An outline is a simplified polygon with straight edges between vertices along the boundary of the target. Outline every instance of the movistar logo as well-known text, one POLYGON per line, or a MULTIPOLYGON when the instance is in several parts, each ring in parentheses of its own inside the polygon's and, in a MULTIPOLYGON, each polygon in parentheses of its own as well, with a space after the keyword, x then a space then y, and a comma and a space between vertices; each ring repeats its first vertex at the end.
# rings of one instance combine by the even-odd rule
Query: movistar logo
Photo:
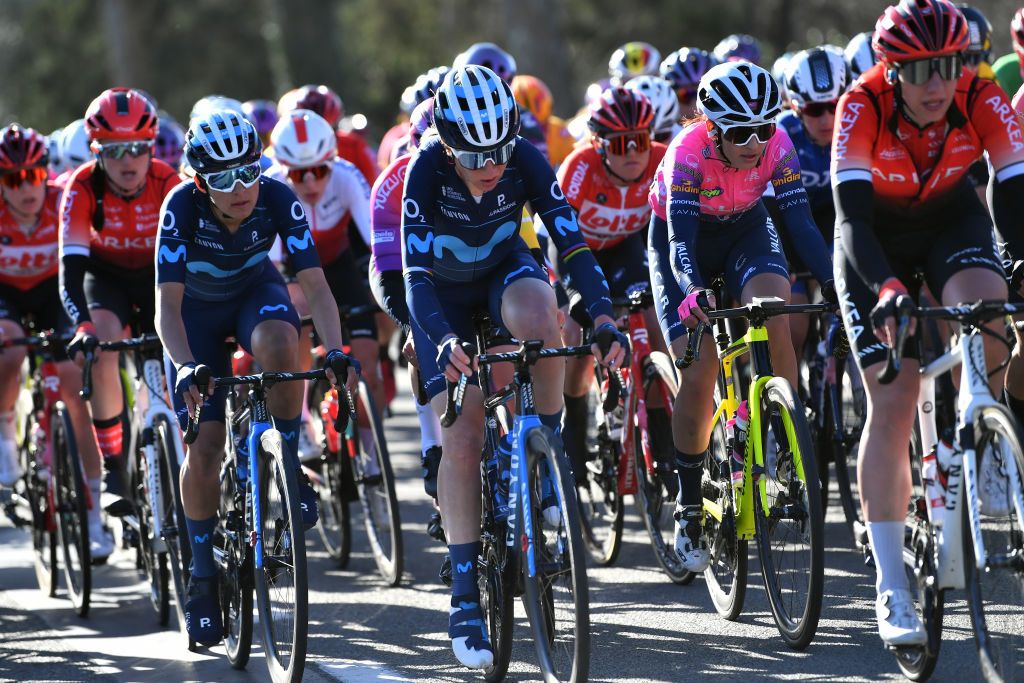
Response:
POLYGON ((259 315, 263 315, 274 312, 279 311, 287 311, 289 307, 285 304, 278 304, 273 306, 263 305, 259 310, 259 315))
POLYGON ((455 259, 464 264, 473 264, 487 259, 491 254, 494 248, 511 237, 518 228, 518 223, 514 221, 508 221, 498 227, 487 242, 479 246, 471 246, 461 239, 453 235, 441 235, 435 237, 431 232, 426 239, 419 239, 413 235, 408 235, 409 252, 428 253, 432 249, 435 259, 443 259, 444 251, 448 250, 455 259))
POLYGON ((457 564, 457 569, 458 573, 467 573, 471 571, 473 564, 470 560, 466 562, 457 564))
POLYGON ((193 542, 197 544, 202 544, 208 542, 210 539, 210 534, 208 533, 201 536, 193 536, 193 542))
POLYGON ((159 251, 158 263, 175 263, 184 258, 186 254, 186 248, 184 245, 180 245, 173 250, 166 246, 162 246, 159 251))
POLYGON ((306 230, 301 240, 293 236, 289 236, 286 241, 286 243, 289 253, 293 254, 299 251, 311 248, 313 244, 313 239, 309 230, 306 230))
POLYGON ((555 227, 562 236, 564 236, 569 232, 578 232, 578 226, 574 215, 571 215, 569 219, 559 216, 555 216, 554 223, 555 227))

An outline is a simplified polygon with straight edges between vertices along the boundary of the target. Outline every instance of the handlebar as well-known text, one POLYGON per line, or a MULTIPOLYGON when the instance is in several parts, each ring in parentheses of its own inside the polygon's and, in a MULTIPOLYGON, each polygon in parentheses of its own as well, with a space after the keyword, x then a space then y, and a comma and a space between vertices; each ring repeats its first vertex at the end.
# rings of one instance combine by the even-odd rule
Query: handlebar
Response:
POLYGON ((95 361, 95 351, 117 351, 131 349, 145 349, 158 347, 162 344, 158 335, 151 333, 137 337, 120 340, 104 342, 99 340, 83 344, 83 353, 85 361, 82 371, 82 388, 79 393, 80 397, 84 400, 90 400, 92 395, 92 367, 95 361))

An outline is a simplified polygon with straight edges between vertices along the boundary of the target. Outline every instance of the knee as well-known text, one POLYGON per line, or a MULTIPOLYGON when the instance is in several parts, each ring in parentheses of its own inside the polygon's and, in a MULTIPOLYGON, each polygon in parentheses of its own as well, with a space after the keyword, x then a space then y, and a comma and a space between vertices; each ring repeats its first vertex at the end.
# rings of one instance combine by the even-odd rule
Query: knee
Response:
POLYGON ((272 371, 288 370, 293 367, 297 359, 297 336, 294 329, 288 324, 274 326, 269 329, 258 329, 254 332, 252 342, 254 356, 263 367, 272 371))
POLYGON ((524 302, 516 306, 507 320, 508 326, 518 339, 533 339, 542 338, 546 340, 558 336, 557 318, 554 307, 545 305, 545 302, 524 302))

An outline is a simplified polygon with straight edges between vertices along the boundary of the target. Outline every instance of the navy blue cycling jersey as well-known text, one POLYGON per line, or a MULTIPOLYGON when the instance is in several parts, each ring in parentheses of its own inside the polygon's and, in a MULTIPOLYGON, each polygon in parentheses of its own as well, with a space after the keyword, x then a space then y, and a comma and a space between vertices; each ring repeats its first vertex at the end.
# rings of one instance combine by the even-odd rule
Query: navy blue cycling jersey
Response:
POLYGON ((567 203, 550 166, 538 150, 519 136, 513 154, 495 188, 478 198, 473 197, 457 173, 453 161, 438 138, 427 140, 409 163, 404 191, 402 225, 403 257, 407 296, 412 317, 434 343, 439 344, 452 330, 445 319, 437 295, 436 286, 467 284, 483 278, 515 249, 523 245, 518 235, 525 202, 543 220, 567 270, 583 296, 592 317, 611 314, 611 302, 603 274, 583 240, 573 211, 567 203))
MULTIPOLYGON (((825 207, 834 205, 830 180, 831 145, 818 145, 810 139, 798 115, 792 111, 788 111, 779 116, 778 123, 788 134, 797 152, 803 184, 812 212, 816 212, 825 207)), ((829 232, 833 226, 829 225, 829 232)))
POLYGON ((172 282, 184 283, 186 296, 205 301, 227 301, 239 294, 260 277, 269 261, 268 253, 278 235, 287 249, 295 271, 321 266, 301 203, 288 185, 262 176, 257 203, 251 214, 234 233, 228 231, 214 216, 209 198, 192 183, 182 184, 168 194, 161 209, 160 226, 156 247, 157 284, 172 282))

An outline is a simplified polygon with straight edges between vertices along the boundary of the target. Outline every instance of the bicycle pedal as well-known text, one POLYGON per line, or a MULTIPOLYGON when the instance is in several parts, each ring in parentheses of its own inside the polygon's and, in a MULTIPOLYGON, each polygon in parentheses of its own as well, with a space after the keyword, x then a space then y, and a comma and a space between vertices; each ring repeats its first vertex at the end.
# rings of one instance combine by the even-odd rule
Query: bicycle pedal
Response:
POLYGON ((452 566, 450 554, 445 554, 439 573, 439 578, 446 586, 451 587, 452 583, 452 566))

